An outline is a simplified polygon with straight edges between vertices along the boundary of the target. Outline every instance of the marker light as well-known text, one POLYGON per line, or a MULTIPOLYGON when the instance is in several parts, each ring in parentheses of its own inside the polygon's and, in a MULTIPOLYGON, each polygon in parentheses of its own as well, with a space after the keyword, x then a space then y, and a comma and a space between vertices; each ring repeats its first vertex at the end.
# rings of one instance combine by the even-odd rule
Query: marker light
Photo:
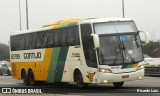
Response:
POLYGON ((105 83, 106 83, 109 81, 107 80, 102 81, 105 83))
POLYGON ((140 75, 138 79, 141 80, 144 78, 141 76, 140 75))
POLYGON ((98 68, 98 72, 108 73, 112 73, 113 72, 109 69, 105 68, 98 68))
POLYGON ((137 67, 137 71, 138 70, 144 69, 144 67, 145 66, 141 65, 137 67))

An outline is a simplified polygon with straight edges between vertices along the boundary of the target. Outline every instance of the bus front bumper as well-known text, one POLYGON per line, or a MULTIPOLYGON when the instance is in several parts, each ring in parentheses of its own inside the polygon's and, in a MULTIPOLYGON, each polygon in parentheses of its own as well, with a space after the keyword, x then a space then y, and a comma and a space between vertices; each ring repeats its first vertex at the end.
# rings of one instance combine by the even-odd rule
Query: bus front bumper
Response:
POLYGON ((144 77, 144 69, 140 69, 142 70, 133 71, 135 72, 123 73, 115 73, 117 74, 111 73, 104 73, 100 72, 98 73, 99 79, 97 83, 104 84, 102 83, 107 83, 120 82, 131 81, 138 80, 142 80, 144 77))

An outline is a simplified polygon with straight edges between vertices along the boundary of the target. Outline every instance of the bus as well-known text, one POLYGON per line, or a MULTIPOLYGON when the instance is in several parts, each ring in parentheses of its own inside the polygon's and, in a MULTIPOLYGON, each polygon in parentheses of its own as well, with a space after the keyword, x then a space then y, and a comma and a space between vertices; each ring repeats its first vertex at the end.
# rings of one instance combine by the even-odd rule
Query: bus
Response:
POLYGON ((10 58, 12 70, 12 78, 20 80, 24 80, 23 81, 25 85, 34 85, 38 82, 61 82, 76 83, 77 87, 82 88, 90 84, 108 84, 112 83, 116 87, 122 87, 125 81, 129 81, 138 80, 142 80, 144 76, 144 66, 138 63, 143 61, 142 46, 140 36, 137 28, 133 20, 128 18, 98 18, 80 19, 74 18, 76 19, 70 19, 58 21, 44 26, 40 28, 36 29, 29 30, 23 31, 13 32, 10 37, 10 58))

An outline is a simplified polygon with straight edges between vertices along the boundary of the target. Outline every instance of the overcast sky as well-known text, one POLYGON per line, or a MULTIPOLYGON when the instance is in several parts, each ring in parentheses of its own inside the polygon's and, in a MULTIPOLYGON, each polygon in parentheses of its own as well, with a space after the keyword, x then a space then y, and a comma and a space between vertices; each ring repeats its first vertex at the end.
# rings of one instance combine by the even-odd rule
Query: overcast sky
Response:
MULTIPOLYGON (((73 18, 91 18, 112 17, 122 17, 122 0, 28 0, 29 20, 29 29, 38 28, 46 24, 56 21, 64 19, 73 18)), ((133 19, 137 25, 138 29, 141 30, 150 32, 150 39, 155 40, 160 40, 160 0, 124 0, 125 2, 125 17, 133 19)), ((0 0, 0 42, 7 44, 8 44, 10 34, 15 31, 19 30, 19 0, 0 0)), ((25 30, 26 28, 25 0, 21 0, 22 25, 22 29, 25 30)))

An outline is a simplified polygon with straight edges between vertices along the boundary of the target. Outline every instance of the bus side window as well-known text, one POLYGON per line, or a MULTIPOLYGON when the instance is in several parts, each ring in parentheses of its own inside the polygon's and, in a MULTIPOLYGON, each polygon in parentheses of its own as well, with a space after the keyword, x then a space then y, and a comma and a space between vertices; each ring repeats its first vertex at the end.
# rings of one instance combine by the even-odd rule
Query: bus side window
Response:
POLYGON ((50 33, 50 35, 49 39, 50 37, 49 41, 49 45, 50 47, 54 47, 55 45, 55 33, 53 29, 50 33))
POLYGON ((63 47, 67 45, 66 42, 67 39, 66 38, 67 34, 66 36, 67 32, 67 28, 63 28, 62 30, 61 28, 61 34, 62 38, 60 39, 61 41, 62 46, 61 44, 62 48, 63 47))
POLYGON ((16 43, 15 38, 15 36, 11 36, 10 39, 11 37, 11 42, 10 40, 11 46, 11 51, 15 51, 16 49, 15 50, 16 46, 15 41, 16 43))
POLYGON ((81 31, 82 37, 83 49, 86 61, 86 63, 88 67, 92 67, 97 68, 97 63, 96 54, 94 49, 94 45, 93 38, 91 35, 92 31, 91 24, 81 24, 81 31))

